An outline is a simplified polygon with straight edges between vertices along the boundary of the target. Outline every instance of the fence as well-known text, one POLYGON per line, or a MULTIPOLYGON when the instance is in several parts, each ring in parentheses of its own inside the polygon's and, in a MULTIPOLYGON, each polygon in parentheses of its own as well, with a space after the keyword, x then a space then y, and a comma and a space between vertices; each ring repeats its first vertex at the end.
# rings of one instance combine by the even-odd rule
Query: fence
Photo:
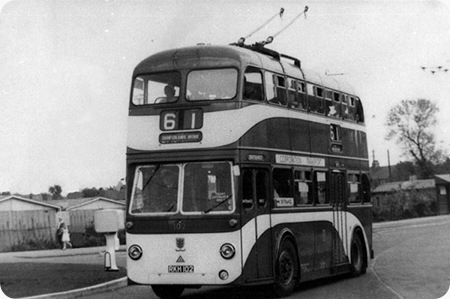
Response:
MULTIPOLYGON (((34 244, 33 249, 57 248, 56 237, 57 218, 56 211, 32 210, 34 211, 0 211, 0 252, 9 251, 14 247, 18 250, 25 250, 32 249, 25 246, 34 244), (21 249, 18 247, 26 247, 21 249)), ((94 223, 94 218, 95 210, 74 210, 69 212, 70 220, 68 223, 71 241, 74 247, 99 246, 105 244, 105 238, 103 234, 99 234, 95 232, 94 223)), ((123 230, 119 236, 123 245, 124 243, 124 233, 123 230)))
POLYGON ((94 218, 95 210, 71 210, 73 211, 69 211, 70 219, 70 233, 85 233, 86 227, 93 226, 94 222, 94 218))
POLYGON ((37 243, 55 242, 56 222, 56 212, 52 210, 34 210, 32 211, 0 211, 0 251, 10 251, 12 247, 32 242, 37 243))

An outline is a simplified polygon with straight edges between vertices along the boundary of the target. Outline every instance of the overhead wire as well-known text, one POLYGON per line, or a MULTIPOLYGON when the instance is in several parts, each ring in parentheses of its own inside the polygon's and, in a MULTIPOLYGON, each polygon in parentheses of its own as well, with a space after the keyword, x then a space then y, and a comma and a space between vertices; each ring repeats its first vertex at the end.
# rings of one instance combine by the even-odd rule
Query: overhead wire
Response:
POLYGON ((281 16, 282 18, 284 12, 284 8, 281 8, 279 12, 274 15, 270 18, 264 23, 259 27, 243 38, 246 39, 250 37, 254 34, 260 30, 268 24, 279 15, 281 19, 281 16))

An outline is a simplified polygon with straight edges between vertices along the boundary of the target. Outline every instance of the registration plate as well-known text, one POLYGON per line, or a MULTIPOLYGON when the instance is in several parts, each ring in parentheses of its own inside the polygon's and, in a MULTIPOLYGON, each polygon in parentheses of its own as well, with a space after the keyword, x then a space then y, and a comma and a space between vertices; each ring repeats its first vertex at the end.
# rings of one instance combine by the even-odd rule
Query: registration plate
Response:
POLYGON ((194 266, 192 265, 169 265, 168 268, 168 272, 171 273, 194 273, 194 266))

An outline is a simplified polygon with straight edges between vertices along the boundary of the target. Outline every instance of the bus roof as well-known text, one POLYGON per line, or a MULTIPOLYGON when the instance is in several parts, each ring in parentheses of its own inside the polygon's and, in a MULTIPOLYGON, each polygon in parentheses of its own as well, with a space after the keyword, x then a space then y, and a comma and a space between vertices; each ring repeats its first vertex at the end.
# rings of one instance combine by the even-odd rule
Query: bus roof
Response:
POLYGON ((312 70, 302 68, 299 60, 293 57, 281 54, 275 51, 260 46, 218 45, 201 45, 172 49, 160 52, 150 56, 137 65, 134 71, 134 75, 146 73, 166 71, 176 69, 202 68, 215 67, 233 67, 244 68, 248 66, 252 66, 278 73, 282 73, 295 78, 303 78, 308 82, 331 89, 354 95, 355 93, 354 89, 345 82, 337 80, 333 77, 322 75, 312 70))

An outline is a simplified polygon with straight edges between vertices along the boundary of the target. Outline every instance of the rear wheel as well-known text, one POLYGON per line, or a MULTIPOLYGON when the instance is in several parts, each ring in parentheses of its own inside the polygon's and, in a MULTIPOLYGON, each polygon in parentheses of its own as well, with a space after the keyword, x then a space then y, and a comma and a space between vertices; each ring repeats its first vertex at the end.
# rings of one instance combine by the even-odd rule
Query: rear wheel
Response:
POLYGON ((360 276, 360 275, 365 273, 366 271, 366 265, 364 259, 364 247, 361 239, 359 235, 355 234, 351 245, 351 272, 354 277, 360 276))
POLYGON ((155 294, 159 297, 163 299, 170 299, 177 298, 181 295, 184 290, 184 287, 180 285, 152 285, 152 288, 155 294))
POLYGON ((283 241, 280 247, 276 264, 276 277, 274 285, 274 291, 277 297, 283 297, 287 296, 292 293, 295 289, 297 281, 298 273, 298 261, 296 251, 294 246, 292 242, 288 241, 283 241))

